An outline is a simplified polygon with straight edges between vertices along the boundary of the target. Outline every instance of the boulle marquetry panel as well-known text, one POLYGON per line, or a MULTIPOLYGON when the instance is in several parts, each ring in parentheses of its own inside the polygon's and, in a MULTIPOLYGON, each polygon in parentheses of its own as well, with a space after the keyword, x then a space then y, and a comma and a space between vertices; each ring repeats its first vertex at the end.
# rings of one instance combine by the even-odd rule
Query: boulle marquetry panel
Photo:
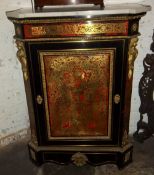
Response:
POLYGON ((43 85, 45 100, 46 113, 48 124, 48 134, 51 139, 62 137, 77 138, 96 137, 101 136, 105 138, 110 138, 111 128, 110 123, 111 119, 112 99, 113 66, 113 62, 114 50, 94 51, 87 51, 80 51, 54 52, 40 52, 41 69, 42 73, 43 85))
POLYGON ((132 153, 133 147, 128 138, 129 128, 130 102, 131 98, 133 71, 133 65, 138 53, 136 47, 138 39, 138 29, 139 19, 146 13, 136 13, 138 14, 108 15, 82 16, 72 17, 60 16, 62 17, 24 17, 26 18, 8 17, 14 23, 16 36, 15 37, 18 49, 17 56, 22 65, 23 74, 29 111, 32 135, 31 141, 28 143, 30 158, 36 163, 41 164, 45 162, 51 162, 63 164, 73 163, 80 167, 87 163, 94 165, 99 165, 107 163, 116 163, 120 169, 132 161, 132 153))
POLYGON ((119 35, 124 35, 124 36, 128 34, 128 21, 110 22, 103 22, 105 23, 96 22, 92 23, 91 21, 86 21, 88 22, 78 23, 66 23, 48 24, 41 24, 30 25, 28 24, 24 25, 24 29, 25 37, 28 38, 47 37, 53 37, 57 36, 61 37, 63 36, 67 37, 74 36, 93 35, 108 35, 112 36, 119 35))

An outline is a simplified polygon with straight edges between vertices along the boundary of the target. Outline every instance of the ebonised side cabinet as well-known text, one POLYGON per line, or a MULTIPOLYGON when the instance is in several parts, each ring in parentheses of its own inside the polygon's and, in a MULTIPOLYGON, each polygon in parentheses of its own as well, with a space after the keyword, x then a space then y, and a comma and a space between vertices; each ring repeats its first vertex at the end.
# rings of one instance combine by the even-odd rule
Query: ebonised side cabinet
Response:
POLYGON ((17 56, 22 66, 28 105, 31 128, 31 140, 28 145, 30 157, 35 163, 41 164, 49 161, 62 164, 75 163, 78 167, 88 163, 94 165, 99 165, 107 163, 116 163, 120 169, 132 161, 132 153, 133 147, 128 138, 129 128, 130 102, 131 98, 133 71, 133 65, 138 53, 136 48, 138 37, 139 20, 146 12, 150 10, 149 6, 135 5, 123 5, 122 7, 112 6, 107 7, 103 10, 86 10, 76 9, 76 11, 55 12, 53 8, 50 12, 33 13, 27 9, 23 9, 6 13, 8 17, 14 24, 15 28, 15 37, 18 50, 17 56))

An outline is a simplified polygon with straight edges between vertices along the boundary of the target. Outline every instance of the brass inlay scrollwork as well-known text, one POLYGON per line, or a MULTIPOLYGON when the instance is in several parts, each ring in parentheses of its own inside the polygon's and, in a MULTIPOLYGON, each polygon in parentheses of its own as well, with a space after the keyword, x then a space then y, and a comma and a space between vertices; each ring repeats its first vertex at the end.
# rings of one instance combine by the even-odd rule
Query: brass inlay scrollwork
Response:
POLYGON ((20 62, 22 66, 23 76, 25 81, 29 80, 28 79, 28 72, 27 61, 26 54, 24 46, 24 43, 20 41, 16 41, 16 44, 18 49, 17 53, 17 57, 20 62))
POLYGON ((40 26, 42 27, 39 26, 37 27, 32 27, 31 29, 32 35, 35 35, 33 36, 38 35, 46 35, 46 31, 44 26, 40 26))
POLYGON ((134 23, 131 28, 132 33, 133 32, 136 32, 138 29, 138 24, 136 23, 134 23))
POLYGON ((85 165, 88 160, 87 156, 79 152, 75 154, 74 154, 71 159, 76 166, 81 166, 85 165))
POLYGON ((125 130, 123 135, 122 142, 122 146, 124 146, 128 144, 129 142, 128 138, 128 134, 126 130, 125 130))
POLYGON ((138 38, 132 38, 130 41, 129 47, 128 60, 128 78, 131 79, 133 74, 134 64, 134 62, 138 54, 138 50, 136 48, 138 40, 138 38))
POLYGON ((55 35, 70 35, 72 36, 77 35, 90 34, 88 35, 95 34, 113 33, 115 33, 113 34, 122 33, 126 33, 127 35, 128 26, 127 28, 128 23, 127 22, 109 23, 91 23, 91 20, 89 23, 81 24, 74 23, 72 24, 53 24, 49 25, 33 26, 31 28, 31 34, 32 36, 36 36, 55 35))
POLYGON ((19 26, 15 26, 15 30, 17 35, 20 36, 22 35, 22 32, 19 26))

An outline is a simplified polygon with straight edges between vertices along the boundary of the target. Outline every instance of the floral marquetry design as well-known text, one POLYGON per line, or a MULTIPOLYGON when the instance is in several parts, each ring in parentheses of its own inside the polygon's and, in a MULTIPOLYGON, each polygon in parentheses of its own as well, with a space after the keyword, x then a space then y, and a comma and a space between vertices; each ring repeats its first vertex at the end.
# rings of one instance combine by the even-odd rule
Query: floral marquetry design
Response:
POLYGON ((113 60, 110 52, 94 53, 73 54, 74 53, 61 55, 62 54, 54 55, 52 53, 46 54, 41 57, 41 61, 44 79, 44 87, 47 98, 46 101, 46 105, 48 112, 48 117, 50 132, 50 137, 79 136, 109 136, 111 111, 110 109, 111 105, 111 98, 109 95, 111 90, 112 84, 112 68, 113 60))

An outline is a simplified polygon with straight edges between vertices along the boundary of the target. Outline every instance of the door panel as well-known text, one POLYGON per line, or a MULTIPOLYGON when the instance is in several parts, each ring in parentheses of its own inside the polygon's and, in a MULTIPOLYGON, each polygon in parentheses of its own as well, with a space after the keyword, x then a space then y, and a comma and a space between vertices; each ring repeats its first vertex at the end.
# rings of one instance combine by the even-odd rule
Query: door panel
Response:
POLYGON ((112 41, 106 41, 67 42, 43 42, 37 43, 33 42, 29 43, 30 62, 31 68, 30 73, 31 73, 34 98, 34 105, 37 123, 37 131, 40 145, 44 145, 48 144, 55 145, 73 145, 71 144, 80 145, 109 145, 118 144, 120 124, 118 121, 120 118, 120 104, 114 103, 114 95, 117 94, 121 95, 122 64, 124 57, 123 53, 125 45, 124 40, 112 41), (42 105, 37 103, 36 98, 39 94, 43 99, 42 105))
POLYGON ((74 139, 97 138, 101 138, 108 139, 111 137, 111 123, 112 101, 112 92, 113 66, 114 50, 108 50, 104 49, 98 50, 90 50, 86 49, 81 51, 77 50, 73 51, 61 52, 49 51, 51 52, 40 52, 41 71, 42 75, 43 83, 43 87, 45 100, 46 116, 48 131, 48 139, 64 139, 67 137, 74 139))

